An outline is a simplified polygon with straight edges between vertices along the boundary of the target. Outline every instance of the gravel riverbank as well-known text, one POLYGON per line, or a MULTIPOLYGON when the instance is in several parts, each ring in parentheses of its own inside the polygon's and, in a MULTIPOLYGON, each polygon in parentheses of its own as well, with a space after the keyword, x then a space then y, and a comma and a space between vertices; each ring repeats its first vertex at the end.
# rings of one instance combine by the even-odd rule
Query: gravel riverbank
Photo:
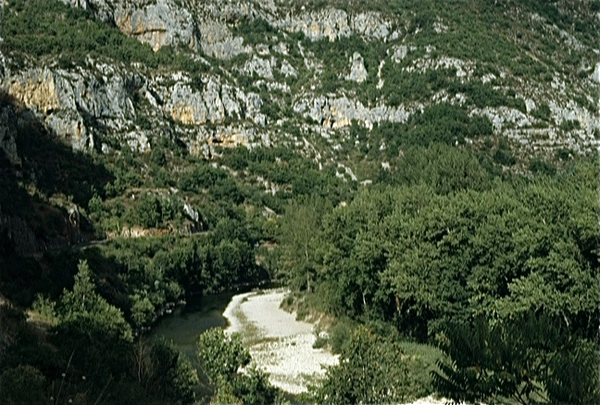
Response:
MULTIPOLYGON (((316 338, 313 331, 313 324, 296 320, 296 316, 281 309, 280 305, 287 293, 286 289, 276 289, 242 294, 234 296, 223 313, 229 324, 225 333, 239 332, 248 346, 254 362, 257 367, 270 374, 270 383, 288 392, 296 394, 307 391, 308 384, 324 376, 325 371, 322 365, 336 365, 340 358, 323 349, 314 349, 312 346, 316 338)), ((441 405, 447 402, 443 399, 437 399, 431 396, 419 399, 407 405, 441 405)))
POLYGON ((270 374, 270 380, 273 385, 291 393, 296 393, 306 392, 309 383, 323 376, 325 371, 321 365, 334 365, 338 363, 338 357, 323 349, 313 349, 313 344, 316 338, 313 332, 313 324, 296 320, 295 314, 291 314, 281 309, 280 305, 288 291, 279 289, 260 292, 253 292, 234 296, 223 314, 230 324, 226 331, 228 333, 238 332, 242 334, 249 347, 253 360, 259 368, 270 374))

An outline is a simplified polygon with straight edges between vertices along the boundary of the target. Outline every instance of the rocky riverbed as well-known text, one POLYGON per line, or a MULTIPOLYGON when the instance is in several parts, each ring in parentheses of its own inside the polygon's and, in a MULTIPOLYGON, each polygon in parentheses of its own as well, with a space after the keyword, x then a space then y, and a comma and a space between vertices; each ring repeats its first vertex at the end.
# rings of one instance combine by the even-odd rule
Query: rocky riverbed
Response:
POLYGON ((297 393, 306 392, 308 384, 323 376, 325 372, 324 366, 338 364, 338 356, 331 353, 324 349, 314 349, 313 345, 316 338, 313 324, 296 320, 296 316, 281 309, 280 305, 286 294, 285 290, 278 289, 261 292, 253 292, 234 296, 222 315, 231 323, 225 332, 232 333, 237 332, 241 333, 250 350, 253 360, 257 367, 268 373, 272 384, 291 393, 297 393))
MULTIPOLYGON (((288 292, 284 288, 241 294, 234 296, 223 313, 229 324, 225 333, 241 333, 251 353, 254 365, 268 373, 270 382, 285 391, 296 394, 306 392, 309 384, 325 376, 325 366, 338 364, 339 356, 331 353, 325 349, 314 349, 313 345, 316 339, 314 324, 296 320, 296 313, 289 313, 279 307, 288 292)), ((421 398, 407 405, 441 405, 447 401, 431 397, 421 398)))

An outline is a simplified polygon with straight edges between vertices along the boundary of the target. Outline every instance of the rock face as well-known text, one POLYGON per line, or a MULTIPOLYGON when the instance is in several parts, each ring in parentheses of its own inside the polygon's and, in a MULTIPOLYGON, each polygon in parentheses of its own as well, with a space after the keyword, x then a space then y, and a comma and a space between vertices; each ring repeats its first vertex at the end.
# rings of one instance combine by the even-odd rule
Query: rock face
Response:
POLYGON ((276 64, 275 58, 268 59, 264 59, 259 57, 255 55, 252 60, 246 62, 243 69, 244 72, 251 76, 255 74, 260 77, 267 79, 273 79, 273 69, 276 64))
POLYGON ((293 76, 291 77, 295 77, 299 76, 297 71, 287 60, 283 60, 280 71, 286 77, 293 76))
POLYGON ((141 9, 133 8, 119 8, 114 11, 114 22, 121 31, 127 35, 137 37, 141 42, 148 43, 156 51, 164 46, 181 46, 188 47, 194 50, 198 50, 198 40, 199 32, 195 22, 189 11, 178 6, 170 0, 160 0, 155 4, 150 4, 141 9))
POLYGON ((200 23, 199 28, 201 35, 201 41, 202 51, 207 55, 220 59, 228 60, 242 53, 252 53, 252 48, 244 46, 242 37, 234 37, 225 24, 213 21, 205 21, 200 23))
POLYGON ((348 14, 345 11, 333 9, 328 9, 323 11, 307 13, 299 16, 287 16, 284 20, 277 23, 279 27, 287 31, 294 32, 301 32, 313 41, 325 39, 326 38, 333 41, 341 37, 346 37, 350 36, 352 32, 350 27, 348 14))
POLYGON ((408 48, 406 45, 402 45, 397 47, 393 48, 393 52, 392 59, 394 62, 398 63, 404 59, 407 56, 408 52, 408 48))
POLYGON ((390 34, 391 23, 382 19, 379 13, 372 12, 362 13, 351 16, 343 10, 329 8, 324 10, 304 13, 298 16, 289 13, 285 18, 272 21, 273 25, 290 32, 301 32, 313 41, 317 41, 325 39, 332 41, 342 37, 348 37, 353 34, 359 35, 371 40, 385 40, 390 34))
POLYGON ((77 109, 76 96, 73 84, 70 79, 47 69, 35 69, 22 72, 15 76, 4 78, 2 85, 4 91, 21 102, 26 106, 34 109, 47 118, 46 123, 58 134, 69 141, 74 148, 80 150, 93 147, 93 139, 89 136, 83 123, 83 119, 77 109))
POLYGON ((94 148, 93 128, 85 124, 85 117, 103 121, 103 125, 114 129, 122 126, 123 122, 133 118, 136 114, 132 99, 139 88, 143 86, 144 80, 141 76, 108 65, 98 66, 100 72, 80 71, 67 71, 62 69, 34 68, 5 76, 0 85, 7 93, 42 115, 45 123, 60 136, 67 139, 75 149, 81 150, 94 148), (101 75, 107 72, 110 76, 101 75))
POLYGON ((379 13, 373 12, 368 12, 364 13, 361 13, 351 18, 351 27, 356 34, 375 40, 386 40, 390 34, 391 24, 389 21, 384 21, 379 13))
POLYGON ((373 124, 385 121, 396 122, 406 122, 412 113, 401 106, 398 108, 388 107, 384 105, 371 108, 366 107, 359 101, 352 101, 346 97, 334 98, 328 98, 321 96, 299 102, 294 107, 295 112, 306 115, 318 123, 327 128, 340 128, 348 126, 354 121, 368 128, 372 128, 373 124))
POLYGON ((600 63, 597 63, 595 67, 595 69, 592 75, 592 80, 595 82, 600 84, 600 63))
MULTIPOLYGON (((99 135, 115 137, 129 144, 132 149, 142 152, 150 150, 150 138, 169 125, 165 120, 171 119, 184 125, 199 126, 207 124, 223 124, 226 118, 241 122, 246 121, 261 126, 266 125, 266 118, 260 111, 263 102, 258 94, 251 92, 246 93, 235 87, 225 83, 217 76, 205 75, 201 90, 192 87, 190 76, 181 72, 165 76, 148 76, 144 73, 140 73, 90 61, 95 67, 89 70, 80 69, 70 70, 43 68, 33 68, 14 73, 10 72, 0 81, 0 88, 32 110, 48 127, 78 150, 88 150, 97 147, 108 152, 107 146, 97 145, 95 140, 99 135), (136 125, 139 115, 149 116, 158 125, 154 128, 142 128, 136 125)), ((14 142, 5 129, 0 134, 0 145, 13 162, 17 162, 18 158, 14 153, 14 142)), ((223 137, 231 140, 228 145, 252 143, 253 135, 247 130, 237 130, 235 136, 229 135, 223 137), (251 139, 244 139, 247 134, 251 139)), ((273 77, 271 66, 275 61, 256 58, 256 69, 263 75, 273 77)), ((197 135, 183 133, 183 136, 198 140, 197 135)), ((205 141, 211 137, 206 134, 200 137, 205 141)))
POLYGON ((243 119, 248 118, 252 120, 258 115, 262 104, 260 97, 254 93, 246 94, 229 86, 220 84, 216 78, 209 78, 207 83, 201 92, 193 90, 189 85, 179 82, 167 91, 168 97, 165 106, 165 112, 175 120, 187 125, 202 125, 207 123, 218 124, 222 123, 227 116, 237 119, 243 119))
POLYGON ((351 69, 350 74, 346 76, 346 80, 350 80, 359 83, 361 83, 367 79, 368 74, 364 65, 364 60, 362 56, 357 52, 355 52, 352 57, 350 61, 351 65, 351 69))
POLYGON ((176 83, 172 90, 171 96, 167 103, 166 107, 174 120, 190 125, 197 125, 204 124, 208 122, 215 123, 221 123, 225 116, 225 110, 219 96, 218 89, 214 82, 209 82, 209 86, 201 93, 192 91, 190 87, 184 84, 176 83))
MULTIPOLYGON (((93 149, 108 154, 121 142, 140 152, 149 151, 154 140, 166 134, 184 144, 190 153, 210 156, 216 144, 224 146, 269 144, 285 139, 286 144, 309 148, 295 129, 310 127, 326 133, 349 126, 354 121, 367 128, 382 122, 406 122, 412 114, 438 102, 465 106, 469 114, 486 116, 490 119, 497 135, 510 137, 518 143, 548 148, 567 147, 576 150, 588 150, 598 144, 600 125, 596 102, 591 98, 589 89, 600 83, 600 64, 586 62, 586 73, 570 81, 559 72, 554 72, 551 82, 514 76, 502 67, 480 73, 478 61, 451 57, 442 50, 412 41, 407 22, 376 12, 353 13, 330 7, 318 10, 296 9, 284 3, 272 1, 217 0, 197 2, 190 0, 61 0, 87 10, 96 17, 116 26, 124 33, 148 44, 156 51, 165 46, 179 48, 190 56, 188 67, 164 65, 154 69, 135 63, 86 58, 85 64, 69 69, 61 68, 57 56, 41 62, 23 61, 24 67, 15 68, 11 54, 0 55, 0 87, 33 111, 47 126, 78 150, 93 149), (433 71, 455 72, 455 76, 447 79, 460 83, 484 84, 503 94, 514 91, 514 98, 526 101, 523 111, 501 105, 481 109, 481 103, 473 104, 467 93, 449 93, 443 88, 420 102, 394 99, 395 108, 388 106, 392 74, 397 68, 406 74, 426 75, 433 71), (317 50, 326 43, 357 35, 366 41, 380 41, 387 54, 381 54, 377 71, 371 55, 353 50, 343 56, 340 71, 333 71, 317 50), (328 87, 329 96, 320 95, 323 74, 329 74, 335 87, 328 87), (289 34, 300 32, 312 41, 324 41, 307 49, 299 38, 289 34), (536 119, 536 110, 547 105, 551 111, 545 120, 536 119), (258 22, 268 30, 248 34, 247 26, 258 22), (370 91, 368 105, 357 91, 370 91), (378 83, 365 82, 370 74, 377 73, 378 83), (364 83, 360 88, 342 80, 364 83), (571 101, 576 92, 579 102, 571 101)), ((10 133, 0 128, 0 146, 13 165, 19 162, 10 133)), ((575 50, 586 45, 552 27, 547 31, 575 50)), ((451 23, 438 18, 433 25, 437 35, 449 35, 451 23)))

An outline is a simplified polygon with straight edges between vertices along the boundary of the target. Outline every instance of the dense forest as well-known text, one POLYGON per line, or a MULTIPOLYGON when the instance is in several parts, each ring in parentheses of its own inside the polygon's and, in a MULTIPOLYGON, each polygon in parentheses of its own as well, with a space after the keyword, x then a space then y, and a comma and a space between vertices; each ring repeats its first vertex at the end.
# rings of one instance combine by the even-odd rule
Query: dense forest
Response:
MULTIPOLYGON (((115 239, 100 245, 45 254, 38 259, 17 256, 9 244, 3 247, 3 294, 16 306, 4 307, 2 322, 12 340, 2 354, 2 379, 6 401, 99 402, 194 402, 194 392, 215 395, 214 401, 243 400, 245 404, 286 399, 269 385, 263 373, 237 378, 237 368, 249 363, 239 343, 220 335, 203 338, 204 368, 199 372, 167 341, 148 342, 143 336, 165 307, 197 294, 209 294, 268 279, 287 283, 292 290, 291 303, 300 313, 314 311, 330 314, 339 320, 331 329, 328 345, 343 357, 340 365, 329 370, 327 380, 302 400, 322 403, 391 402, 433 392, 462 401, 593 403, 598 397, 598 242, 598 158, 572 158, 560 168, 524 175, 502 173, 495 163, 486 168, 487 158, 462 149, 435 143, 407 148, 405 165, 383 173, 372 186, 351 189, 335 178, 320 180, 317 171, 294 175, 293 165, 311 167, 309 162, 288 154, 288 170, 278 173, 274 150, 224 150, 221 162, 235 168, 245 168, 296 185, 297 192, 277 203, 282 215, 268 218, 240 208, 252 196, 242 189, 239 205, 234 204, 236 185, 216 198, 203 214, 207 230, 195 236, 115 239), (429 376, 410 372, 399 341, 439 346, 444 353, 429 376), (231 361, 211 359, 232 351, 238 365, 231 370, 210 371, 231 361), (268 240, 279 247, 270 252, 259 245, 268 240), (394 376, 394 392, 388 389, 389 376, 394 376), (361 380, 347 384, 362 369, 361 380)), ((154 227, 164 220, 167 200, 148 195, 136 206, 120 214, 154 227)), ((197 160, 194 172, 181 174, 181 188, 208 187, 228 178, 227 172, 197 160)), ((90 217, 99 223, 114 220, 116 203, 90 198, 90 217)), ((111 184, 122 181, 117 170, 111 184)))
MULTIPOLYGON (((350 325, 369 325, 376 330, 392 330, 396 339, 407 339, 439 345, 446 355, 433 375, 434 390, 456 400, 570 403, 593 403, 598 395, 598 254, 598 161, 593 160, 573 162, 554 176, 496 178, 484 177, 475 185, 461 186, 462 173, 447 172, 431 181, 391 186, 383 185, 359 191, 350 204, 333 208, 324 200, 316 198, 293 204, 284 218, 283 270, 305 305, 351 320, 350 325)), ((341 343, 342 357, 347 349, 349 361, 332 370, 328 384, 319 390, 319 402, 344 403, 367 402, 392 402, 403 398, 398 393, 356 392, 343 376, 354 375, 366 358, 353 345, 371 346, 367 333, 359 328, 356 335, 341 343)), ((386 372, 377 365, 369 377, 384 384, 386 372)), ((367 352, 374 364, 382 354, 367 352)), ((446 159, 441 158, 434 165, 444 167, 446 159)))
MULTIPOLYGON (((587 95, 596 61, 598 1, 390 1, 333 1, 290 2, 287 18, 305 10, 356 14, 366 11, 395 16, 384 39, 363 32, 316 40, 300 30, 285 30, 262 6, 248 3, 249 16, 228 15, 219 21, 249 49, 226 60, 203 48, 165 46, 157 50, 98 14, 102 2, 86 2, 87 9, 53 1, 8 0, 0 6, 0 403, 295 404, 398 403, 432 395, 463 403, 554 404, 597 404, 600 400, 600 219, 597 94, 587 95), (198 336, 196 353, 191 359, 168 340, 151 338, 151 332, 166 313, 217 293, 244 291, 270 284, 290 288, 282 306, 302 318, 327 317, 327 332, 314 345, 340 355, 340 361, 305 393, 294 395, 272 386, 266 373, 255 367, 241 337, 215 328, 198 336), (249 101, 234 112, 205 111, 205 121, 182 121, 167 98, 181 86, 189 90, 188 99, 234 105, 227 85, 249 101), (369 109, 367 113, 334 118, 333 94, 369 109), (259 56, 278 55, 271 76, 246 67, 259 56), (72 110, 65 108, 60 77, 76 86, 72 110), (360 82, 348 79, 348 61, 361 60, 365 75, 360 82), (374 119, 378 110, 408 114, 402 119, 374 119), (73 138, 89 136, 89 145, 75 148, 73 138), (60 133, 76 121, 77 135, 60 133), (38 74, 44 78, 30 86, 21 84, 38 74), (123 85, 124 94, 99 91, 123 85), (121 103, 115 112, 104 103, 121 103), (313 113, 326 97, 327 107, 313 113)), ((197 5, 177 1, 194 12, 197 5)))

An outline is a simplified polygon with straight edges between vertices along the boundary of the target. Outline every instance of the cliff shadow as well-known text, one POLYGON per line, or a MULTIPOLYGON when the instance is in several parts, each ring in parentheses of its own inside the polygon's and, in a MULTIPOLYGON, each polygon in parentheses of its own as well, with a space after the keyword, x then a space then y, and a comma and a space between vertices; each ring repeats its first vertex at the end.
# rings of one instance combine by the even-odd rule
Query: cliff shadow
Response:
POLYGON ((76 263, 66 262, 61 266, 49 262, 46 252, 59 252, 74 244, 86 242, 94 237, 93 227, 80 212, 80 207, 86 207, 90 198, 95 194, 102 195, 106 184, 114 179, 103 164, 97 162, 91 154, 75 151, 46 126, 37 115, 0 89, 0 289, 7 298, 20 305, 30 305, 36 292, 55 293, 62 290, 67 282, 71 282, 76 263))

